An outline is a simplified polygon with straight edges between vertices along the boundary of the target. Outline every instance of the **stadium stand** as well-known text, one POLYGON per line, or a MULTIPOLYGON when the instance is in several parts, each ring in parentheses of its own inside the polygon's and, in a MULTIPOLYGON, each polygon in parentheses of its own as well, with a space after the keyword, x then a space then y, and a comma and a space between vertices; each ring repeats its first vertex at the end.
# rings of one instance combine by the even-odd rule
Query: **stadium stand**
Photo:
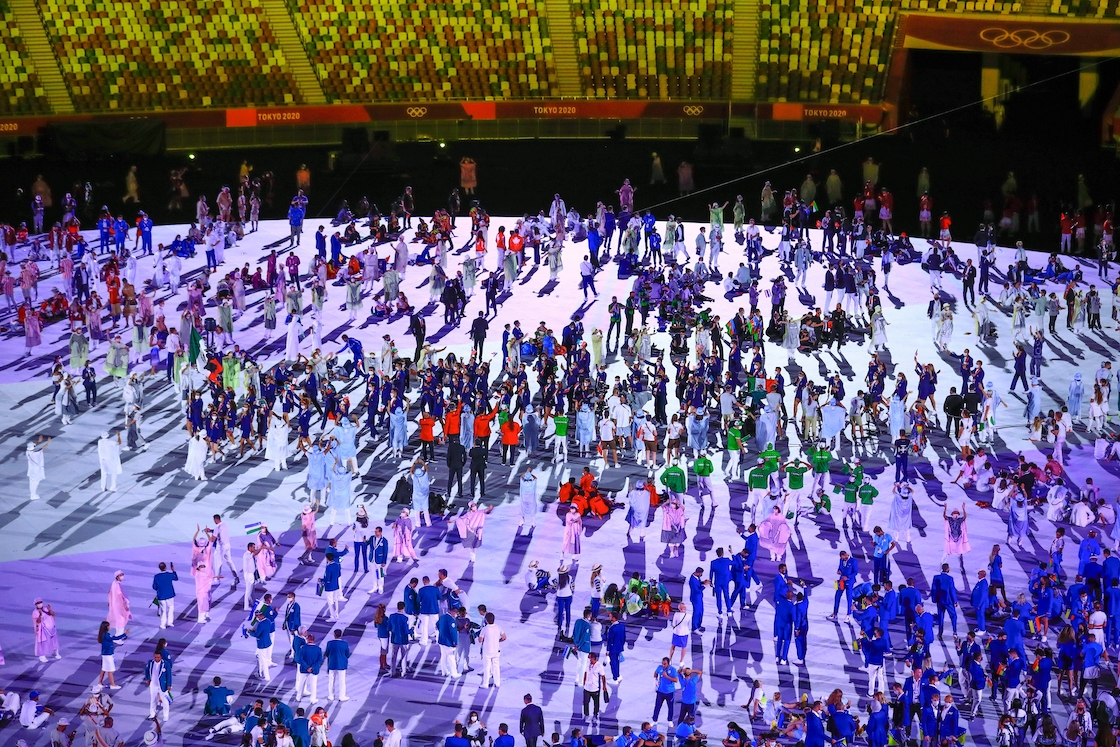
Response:
POLYGON ((760 59, 757 94, 760 100, 835 103, 876 103, 882 100, 898 7, 897 0, 764 0, 760 6, 760 59))
POLYGON ((433 100, 538 98, 557 95, 551 47, 542 8, 531 2, 492 2, 488 0, 417 3, 393 0, 347 5, 330 0, 288 0, 298 31, 329 100, 344 102, 433 100))
POLYGON ((573 21, 575 25, 578 61, 585 95, 598 98, 726 98, 730 93, 733 10, 734 0, 689 0, 669 6, 654 0, 573 0, 573 21))
POLYGON ((1120 0, 1051 0, 1049 14, 1073 17, 1103 19, 1113 20, 1120 17, 1120 0))
POLYGON ((78 111, 126 110, 293 104, 304 103, 285 66, 285 59, 256 0, 131 0, 127 2, 105 0, 38 0, 38 7, 78 111))
POLYGON ((1022 3, 1006 0, 901 0, 901 10, 959 13, 997 13, 1004 14, 1019 13, 1022 9, 1022 3))
POLYGON ((11 9, 5 0, 0 0, 0 115, 29 115, 49 112, 49 106, 41 88, 30 59, 23 44, 21 34, 11 9))

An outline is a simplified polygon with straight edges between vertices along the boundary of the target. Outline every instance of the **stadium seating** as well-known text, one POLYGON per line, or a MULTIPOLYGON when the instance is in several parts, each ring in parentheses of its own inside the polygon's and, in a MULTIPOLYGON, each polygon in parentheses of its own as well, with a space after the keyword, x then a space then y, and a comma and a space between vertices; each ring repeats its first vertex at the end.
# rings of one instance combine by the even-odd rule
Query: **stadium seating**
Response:
POLYGON ((1049 14, 1077 17, 1115 20, 1120 17, 1120 0, 1052 0, 1049 9, 1049 14))
POLYGON ((288 0, 295 23, 329 100, 359 103, 373 101, 427 101, 472 98, 489 100, 558 96, 550 41, 542 21, 543 7, 534 2, 472 0, 417 3, 404 0, 377 0, 352 5, 330 0, 288 0))
POLYGON ((1005 0, 901 0, 901 10, 959 13, 997 13, 1004 14, 1017 13, 1021 11, 1021 3, 1017 1, 1005 0))
POLYGON ((256 0, 82 0, 38 0, 39 9, 78 111, 188 108, 302 103, 302 98, 285 66, 285 59, 256 0))
POLYGON ((0 0, 0 115, 20 115, 44 113, 49 111, 48 103, 39 86, 39 82, 23 44, 21 34, 10 8, 5 0, 0 0))
POLYGON ((882 100, 899 0, 762 0, 760 7, 760 56, 757 94, 760 100, 835 103, 876 103, 882 100))
POLYGON ((578 62, 585 95, 597 98, 725 98, 730 95, 733 0, 684 0, 669 5, 658 0, 572 0, 578 62))

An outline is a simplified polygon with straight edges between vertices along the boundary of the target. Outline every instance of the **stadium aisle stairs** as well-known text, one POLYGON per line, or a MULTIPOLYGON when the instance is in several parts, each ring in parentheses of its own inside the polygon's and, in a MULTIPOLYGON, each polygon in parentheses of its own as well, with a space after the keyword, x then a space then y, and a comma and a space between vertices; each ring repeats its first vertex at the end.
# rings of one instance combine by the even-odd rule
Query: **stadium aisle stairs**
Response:
POLYGON ((759 18, 760 10, 758 0, 736 0, 734 7, 732 58, 732 77, 731 96, 733 101, 752 101, 756 99, 759 54, 759 18))
POLYGON ((298 86, 305 102, 314 105, 324 105, 328 103, 320 82, 313 68, 298 34, 295 24, 284 0, 261 0, 261 6, 264 10, 276 39, 281 48, 290 67, 290 71, 298 86))
POLYGON ((560 95, 566 98, 584 96, 581 83, 573 25, 571 18, 571 5, 565 0, 545 0, 544 4, 546 9, 554 63, 557 76, 560 95))
POLYGON ((74 113, 75 108, 52 47, 48 38, 34 0, 9 0, 9 4, 18 24, 27 51, 29 55, 52 111, 57 114, 74 113))

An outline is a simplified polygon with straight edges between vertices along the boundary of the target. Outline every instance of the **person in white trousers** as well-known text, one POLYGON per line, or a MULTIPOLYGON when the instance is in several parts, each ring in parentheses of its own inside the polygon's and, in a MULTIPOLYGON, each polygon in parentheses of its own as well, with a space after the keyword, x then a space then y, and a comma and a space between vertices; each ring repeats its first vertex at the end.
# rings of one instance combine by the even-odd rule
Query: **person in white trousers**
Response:
MULTIPOLYGON (((457 652, 459 640, 459 633, 455 619, 449 612, 445 612, 439 616, 436 626, 437 638, 440 649, 440 659, 439 670, 441 674, 455 678, 460 676, 457 659, 457 652)), ((464 632, 465 635, 469 638, 469 633, 464 632)))
POLYGON ((244 578, 245 585, 243 599, 244 597, 244 610, 251 610, 252 595, 255 588, 256 570, 256 556, 260 551, 255 543, 250 542, 242 557, 242 571, 244 578))
POLYGON ((316 643, 314 634, 309 632, 307 635, 306 642, 300 649, 298 666, 303 675, 303 689, 296 694, 301 697, 308 696, 313 704, 318 702, 318 677, 323 661, 323 652, 316 643))
POLYGON ((217 550, 214 554, 214 559, 212 563, 215 575, 221 575, 223 564, 228 566, 233 579, 231 589, 236 587, 239 580, 236 567, 232 559, 231 547, 228 530, 228 525, 223 522, 220 515, 216 514, 213 517, 214 528, 208 531, 217 543, 217 550))
POLYGON ((170 716, 170 711, 172 679, 171 670, 163 660, 161 653, 155 652, 151 660, 145 666, 144 683, 149 689, 149 718, 155 719, 157 714, 157 706, 162 709, 163 720, 167 721, 170 716))
POLYGON ((38 442, 32 441, 28 443, 26 448, 27 470, 30 486, 30 500, 38 500, 40 497, 38 493, 38 486, 45 478, 45 468, 44 451, 51 441, 50 437, 44 443, 40 435, 38 442))
POLYGON ((341 629, 334 629, 333 634, 333 639, 326 644, 325 651, 328 673, 327 681, 328 693, 328 700, 334 700, 334 692, 338 693, 338 700, 347 702, 350 698, 346 695, 346 678, 349 658, 351 653, 348 643, 342 639, 342 633, 341 629))
POLYGON ((486 613, 486 625, 479 635, 479 640, 482 646, 482 652, 484 659, 484 671, 482 677, 482 687, 489 687, 492 676, 494 686, 500 687, 501 682, 500 659, 500 643, 506 640, 506 636, 501 627, 496 624, 494 613, 486 613))
POLYGON ((122 473, 121 458, 121 436, 119 432, 114 440, 109 431, 104 431, 98 442, 98 452, 100 471, 100 485, 102 491, 115 492, 117 488, 117 477, 122 473))

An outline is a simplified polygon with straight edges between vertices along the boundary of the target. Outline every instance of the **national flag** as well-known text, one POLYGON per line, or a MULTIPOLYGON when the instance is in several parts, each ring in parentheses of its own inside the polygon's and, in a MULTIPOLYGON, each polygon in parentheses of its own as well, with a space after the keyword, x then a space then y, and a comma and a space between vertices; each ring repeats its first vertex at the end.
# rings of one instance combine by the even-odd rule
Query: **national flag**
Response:
POLYGON ((188 345, 188 359, 190 364, 194 365, 201 354, 202 344, 202 338, 196 327, 192 326, 190 333, 188 345))
POLYGON ((257 522, 245 525, 245 535, 252 535, 256 534, 260 532, 262 528, 261 522, 257 522))

